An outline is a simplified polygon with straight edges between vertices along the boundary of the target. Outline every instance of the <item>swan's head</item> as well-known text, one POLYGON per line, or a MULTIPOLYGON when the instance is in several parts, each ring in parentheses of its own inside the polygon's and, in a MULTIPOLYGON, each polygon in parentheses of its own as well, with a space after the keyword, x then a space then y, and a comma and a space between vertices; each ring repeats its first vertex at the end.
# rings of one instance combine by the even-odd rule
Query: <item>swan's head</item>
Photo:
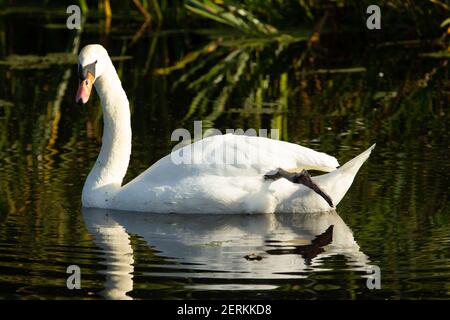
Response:
POLYGON ((98 44, 92 44, 84 47, 80 52, 78 58, 78 63, 79 85, 76 96, 76 103, 82 102, 84 105, 89 99, 94 82, 104 73, 110 61, 109 55, 104 47, 98 44))

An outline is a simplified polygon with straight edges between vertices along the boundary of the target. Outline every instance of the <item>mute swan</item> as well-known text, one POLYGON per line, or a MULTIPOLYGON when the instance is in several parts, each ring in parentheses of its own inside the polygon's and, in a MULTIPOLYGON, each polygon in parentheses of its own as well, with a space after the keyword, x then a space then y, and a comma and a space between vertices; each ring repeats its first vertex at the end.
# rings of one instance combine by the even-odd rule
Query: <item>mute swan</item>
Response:
POLYGON ((128 167, 131 150, 131 132, 129 102, 116 71, 106 50, 101 45, 93 44, 83 48, 78 56, 80 81, 75 102, 87 103, 93 86, 100 97, 102 106, 104 126, 102 146, 96 162, 85 182, 82 193, 82 206, 89 207, 146 212, 171 213, 268 213, 291 212, 315 212, 326 211, 339 203, 351 185, 358 170, 369 156, 374 145, 341 167, 334 157, 291 143, 265 138, 231 134, 208 137, 171 153, 158 161, 132 181, 122 187, 122 181, 128 167), (201 161, 175 163, 174 154, 190 154, 193 158, 201 161), (233 154, 233 159, 242 159, 246 161, 219 161, 217 155, 223 152, 233 154), (307 169, 324 171, 330 173, 310 178, 307 169))

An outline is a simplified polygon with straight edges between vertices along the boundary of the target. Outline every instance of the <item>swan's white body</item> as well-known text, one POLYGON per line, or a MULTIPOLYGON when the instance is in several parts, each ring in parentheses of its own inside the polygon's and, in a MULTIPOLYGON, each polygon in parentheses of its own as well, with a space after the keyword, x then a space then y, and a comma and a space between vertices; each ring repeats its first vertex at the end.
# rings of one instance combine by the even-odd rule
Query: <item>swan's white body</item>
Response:
POLYGON ((82 50, 79 57, 80 66, 84 66, 96 62, 97 73, 94 85, 100 97, 103 111, 104 127, 102 147, 98 158, 85 183, 82 195, 82 203, 84 207, 89 207, 161 213, 265 213, 288 212, 314 212, 330 210, 330 206, 322 197, 304 185, 293 183, 285 179, 273 181, 264 179, 263 175, 276 168, 291 169, 312 169, 330 172, 312 179, 331 197, 335 206, 339 203, 352 183, 357 171, 369 156, 373 146, 337 170, 338 162, 334 157, 294 144, 266 138, 231 134, 209 137, 176 151, 180 154, 191 153, 192 163, 175 164, 171 155, 164 157, 128 184, 122 187, 122 180, 126 173, 131 152, 131 132, 129 103, 116 71, 105 49, 98 45, 89 45, 82 50), (234 160, 227 158, 231 153, 234 160), (225 154, 219 158, 217 154, 225 154))

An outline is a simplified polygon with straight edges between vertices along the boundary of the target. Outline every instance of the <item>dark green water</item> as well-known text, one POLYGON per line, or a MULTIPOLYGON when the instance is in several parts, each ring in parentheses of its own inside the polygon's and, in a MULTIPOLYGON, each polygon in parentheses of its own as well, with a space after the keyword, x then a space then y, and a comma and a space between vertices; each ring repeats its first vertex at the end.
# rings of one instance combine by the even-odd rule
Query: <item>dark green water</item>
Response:
POLYGON ((219 42, 230 35, 211 36, 185 31, 153 33, 129 44, 140 24, 120 21, 107 36, 98 25, 88 25, 81 36, 50 24, 64 22, 63 16, 23 13, 0 15, 0 252, 0 297, 8 299, 99 299, 104 297, 146 299, 210 298, 319 299, 448 299, 450 295, 450 225, 448 196, 450 188, 449 98, 450 88, 447 60, 427 58, 421 54, 439 50, 425 41, 412 44, 388 43, 388 36, 346 33, 324 36, 321 48, 311 53, 303 69, 294 66, 305 46, 301 41, 281 46, 274 44, 258 44, 249 49, 240 41, 223 45, 219 42), (101 42, 113 56, 127 56, 115 62, 132 107, 133 147, 127 182, 168 152, 176 143, 169 140, 172 131, 181 127, 192 129, 194 120, 203 120, 205 125, 223 130, 227 128, 277 128, 283 139, 335 155, 342 164, 376 141, 377 146, 370 159, 362 168, 350 190, 335 212, 312 215, 163 216, 81 209, 81 188, 100 148, 102 126, 99 100, 95 95, 87 106, 81 107, 74 103, 77 82, 75 62, 67 55, 53 56, 48 54, 72 51, 74 38, 82 44, 101 42), (189 53, 201 49, 208 43, 215 49, 185 67, 164 75, 161 68, 172 66, 189 53), (81 290, 67 290, 68 265, 78 265, 81 270, 81 290), (381 289, 370 290, 367 286, 367 270, 374 266, 381 269, 381 289), (235 58, 230 58, 223 68, 195 85, 195 80, 221 64, 231 52, 235 58), (326 231, 330 224, 334 226, 332 238, 326 231), (183 76, 188 80, 174 85, 183 76), (41 56, 38 60, 23 55, 41 56))

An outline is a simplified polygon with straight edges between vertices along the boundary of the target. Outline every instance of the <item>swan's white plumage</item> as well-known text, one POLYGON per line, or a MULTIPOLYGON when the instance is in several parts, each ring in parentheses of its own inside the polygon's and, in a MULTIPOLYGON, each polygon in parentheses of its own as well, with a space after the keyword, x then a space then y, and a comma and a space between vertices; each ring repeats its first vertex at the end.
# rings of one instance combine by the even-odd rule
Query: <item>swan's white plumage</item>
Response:
POLYGON ((203 159, 201 163, 187 163, 175 164, 171 155, 164 157, 119 191, 113 201, 113 207, 124 210, 132 207, 139 211, 146 211, 150 208, 157 212, 232 212, 236 213, 273 212, 278 204, 278 197, 286 192, 290 194, 299 186, 287 181, 272 182, 263 180, 263 174, 279 167, 288 168, 302 168, 332 171, 338 166, 337 160, 333 157, 295 144, 266 138, 227 134, 209 137, 176 151, 180 153, 191 152, 192 159, 203 159), (235 162, 226 164, 225 156, 217 158, 217 154, 235 155, 235 162))
POLYGON ((79 61, 81 66, 96 61, 99 66, 96 70, 94 86, 101 99, 104 123, 103 143, 99 156, 84 185, 82 199, 83 206, 114 209, 151 212, 206 213, 254 213, 326 211, 330 208, 323 198, 307 187, 282 179, 276 181, 264 180, 263 175, 276 168, 291 169, 314 169, 331 173, 313 178, 320 182, 319 186, 326 191, 337 205, 350 186, 359 168, 368 157, 373 147, 349 164, 335 171, 339 164, 334 157, 291 143, 260 137, 230 134, 209 137, 184 147, 161 159, 135 179, 122 187, 122 181, 127 169, 131 150, 131 131, 128 101, 116 71, 105 49, 99 45, 88 45, 80 52, 79 61), (190 163, 178 163, 181 156, 190 154, 190 163))

